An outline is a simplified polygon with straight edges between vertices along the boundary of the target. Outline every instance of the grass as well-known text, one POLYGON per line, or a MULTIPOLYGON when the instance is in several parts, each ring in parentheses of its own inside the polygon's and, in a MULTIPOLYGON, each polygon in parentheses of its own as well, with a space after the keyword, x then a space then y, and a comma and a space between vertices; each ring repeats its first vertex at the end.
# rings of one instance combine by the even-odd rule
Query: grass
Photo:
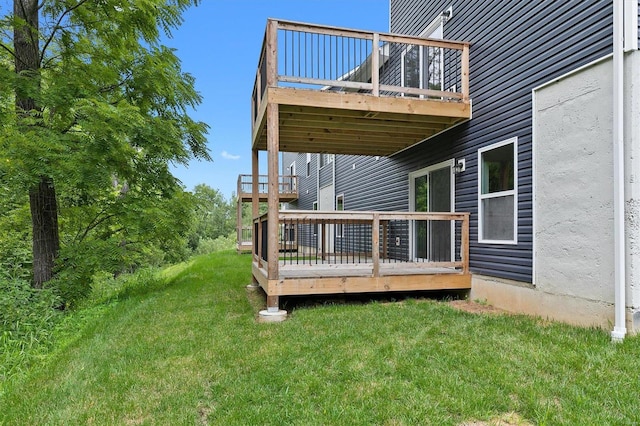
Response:
POLYGON ((278 324, 257 324, 244 287, 250 280, 250 257, 224 252, 194 259, 191 263, 164 271, 166 284, 127 292, 125 296, 105 301, 99 317, 87 322, 77 338, 51 355, 48 361, 17 382, 6 384, 0 400, 0 424, 217 424, 234 425, 265 424, 354 424, 404 425, 421 424, 454 425, 509 417, 509 413, 532 424, 632 424, 640 422, 637 398, 639 391, 640 339, 631 337, 621 344, 612 344, 605 331, 572 327, 520 316, 473 314, 458 311, 441 302, 410 299, 395 303, 329 304, 295 309, 288 321, 278 324))

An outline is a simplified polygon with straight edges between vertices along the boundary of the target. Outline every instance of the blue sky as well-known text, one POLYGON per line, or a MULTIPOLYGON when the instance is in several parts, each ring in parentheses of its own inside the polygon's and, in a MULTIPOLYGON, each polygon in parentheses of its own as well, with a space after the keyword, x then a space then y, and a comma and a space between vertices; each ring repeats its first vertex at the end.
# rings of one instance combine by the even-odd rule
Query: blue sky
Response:
MULTIPOLYGON (((250 98, 267 18, 274 18, 384 32, 388 32, 389 0, 202 0, 200 6, 191 9, 184 14, 184 23, 165 44, 175 49, 182 62, 183 71, 188 72, 196 78, 196 87, 203 97, 203 102, 192 114, 193 118, 205 122, 210 126, 208 141, 212 162, 192 161, 187 168, 180 166, 174 168, 174 175, 180 179, 188 191, 201 182, 219 190, 228 198, 235 192, 237 175, 251 173, 250 98)), ((261 165, 261 173, 266 173, 266 166, 261 165)), ((267 156, 261 153, 261 164, 267 156)))

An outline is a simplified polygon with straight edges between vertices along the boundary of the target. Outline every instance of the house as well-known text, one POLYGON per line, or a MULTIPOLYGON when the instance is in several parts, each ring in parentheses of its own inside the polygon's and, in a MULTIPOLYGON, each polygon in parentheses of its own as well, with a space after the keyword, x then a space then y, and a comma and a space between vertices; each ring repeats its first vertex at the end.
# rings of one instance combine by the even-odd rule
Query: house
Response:
POLYGON ((270 310, 277 310, 277 295, 412 289, 470 288, 470 296, 511 311, 532 314, 578 324, 612 327, 614 339, 640 328, 640 123, 640 55, 638 48, 638 1, 528 2, 436 0, 390 0, 390 34, 379 34, 307 24, 269 21, 253 97, 253 176, 258 177, 257 150, 269 152, 269 213, 254 223, 254 279, 267 291, 270 310), (280 209, 277 189, 279 163, 297 178, 297 198, 280 209), (298 252, 280 252, 283 242, 295 239, 298 252))

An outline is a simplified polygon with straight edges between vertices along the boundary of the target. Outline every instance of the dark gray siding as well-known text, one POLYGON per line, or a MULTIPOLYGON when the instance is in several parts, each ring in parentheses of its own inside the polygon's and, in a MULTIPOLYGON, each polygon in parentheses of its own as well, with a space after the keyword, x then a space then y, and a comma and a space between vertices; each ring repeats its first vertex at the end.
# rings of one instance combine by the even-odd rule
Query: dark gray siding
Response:
MULTIPOLYGON (((444 27, 445 39, 471 41, 470 60, 470 88, 473 105, 473 120, 450 130, 415 147, 388 158, 375 158, 356 156, 338 156, 336 160, 336 194, 345 193, 345 209, 364 210, 408 210, 408 173, 451 158, 466 158, 466 171, 456 176, 456 210, 471 212, 471 230, 470 264, 474 272, 523 281, 531 282, 532 266, 532 197, 531 90, 540 84, 610 53, 612 40, 612 14, 610 1, 554 2, 539 1, 529 2, 496 0, 469 1, 455 0, 391 0, 391 32, 417 35, 441 12, 453 4, 453 17, 444 27), (479 244, 477 234, 477 152, 479 148, 518 136, 518 245, 479 244)), ((390 60, 384 80, 399 79, 399 64, 390 60)))
POLYGON ((321 188, 323 188, 334 183, 334 175, 333 177, 334 172, 333 163, 328 163, 321 167, 318 172, 319 186, 321 188))
POLYGON ((298 182, 299 200, 289 203, 291 209, 312 210, 313 206, 313 202, 317 201, 317 188, 318 170, 317 163, 318 157, 315 153, 311 155, 310 175, 306 176, 307 166, 307 154, 301 153, 283 153, 283 162, 285 169, 294 161, 296 161, 296 173, 298 176, 298 182))

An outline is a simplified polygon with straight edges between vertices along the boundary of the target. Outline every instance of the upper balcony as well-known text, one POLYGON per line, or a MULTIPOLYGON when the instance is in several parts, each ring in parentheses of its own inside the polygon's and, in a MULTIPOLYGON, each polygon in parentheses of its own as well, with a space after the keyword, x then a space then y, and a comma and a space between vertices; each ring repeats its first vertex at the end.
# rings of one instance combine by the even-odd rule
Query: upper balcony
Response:
MULTIPOLYGON (((294 175, 280 175, 278 178, 278 185, 279 201, 284 202, 294 201, 298 199, 298 186, 297 181, 298 177, 294 175)), ((253 179, 252 175, 239 175, 237 182, 237 192, 239 201, 244 202, 252 201, 252 197, 253 179)), ((267 175, 258 175, 258 195, 259 201, 267 201, 268 197, 268 190, 269 184, 267 175)))
POLYGON ((278 129, 271 129, 271 135, 277 137, 280 152, 317 152, 387 156, 409 147, 471 118, 471 102, 469 98, 469 43, 371 32, 275 20, 268 20, 252 96, 252 143, 254 149, 267 150, 267 105, 278 105, 278 129))

